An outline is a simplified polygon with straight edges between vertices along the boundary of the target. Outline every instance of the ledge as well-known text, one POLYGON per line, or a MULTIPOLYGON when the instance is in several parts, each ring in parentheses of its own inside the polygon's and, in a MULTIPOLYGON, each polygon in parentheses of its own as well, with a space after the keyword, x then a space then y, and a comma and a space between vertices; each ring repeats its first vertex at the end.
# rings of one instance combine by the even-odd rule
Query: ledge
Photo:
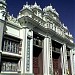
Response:
POLYGON ((0 75, 35 75, 31 73, 27 73, 23 74, 12 72, 14 73, 9 72, 11 73, 1 73, 0 75))
POLYGON ((8 55, 6 56, 10 55, 8 56, 20 57, 21 59, 21 55, 13 53, 6 52, 2 52, 2 55, 8 55))

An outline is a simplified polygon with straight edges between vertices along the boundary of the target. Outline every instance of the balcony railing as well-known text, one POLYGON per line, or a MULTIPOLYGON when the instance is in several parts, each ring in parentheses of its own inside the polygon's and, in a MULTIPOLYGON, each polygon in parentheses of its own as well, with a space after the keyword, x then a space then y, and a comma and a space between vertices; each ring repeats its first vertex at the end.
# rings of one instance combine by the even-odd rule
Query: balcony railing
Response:
POLYGON ((4 72, 17 72, 18 70, 18 63, 12 62, 2 62, 2 66, 1 71, 4 72))
POLYGON ((9 40, 5 39, 7 40, 4 40, 3 45, 3 50, 4 52, 8 52, 17 54, 21 54, 21 52, 20 43, 19 43, 9 40))

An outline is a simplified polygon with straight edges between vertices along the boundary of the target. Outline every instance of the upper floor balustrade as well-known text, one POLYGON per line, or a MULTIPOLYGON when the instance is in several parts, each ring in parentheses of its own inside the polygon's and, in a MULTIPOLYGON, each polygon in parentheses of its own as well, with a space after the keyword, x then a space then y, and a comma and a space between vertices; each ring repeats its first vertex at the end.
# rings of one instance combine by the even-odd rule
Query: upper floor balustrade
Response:
POLYGON ((3 44, 3 51, 6 52, 18 54, 21 54, 21 46, 20 42, 13 41, 8 39, 4 39, 3 44))
POLYGON ((19 12, 18 19, 20 19, 22 17, 28 16, 28 17, 32 19, 30 20, 36 21, 36 23, 45 28, 47 28, 54 31, 60 35, 62 37, 69 39, 71 43, 72 42, 73 44, 73 36, 72 38, 71 34, 66 35, 67 31, 68 33, 68 28, 62 24, 60 20, 59 19, 59 14, 55 11, 57 10, 53 9, 51 5, 44 8, 42 12, 42 9, 40 8, 41 7, 36 4, 36 3, 33 5, 27 5, 29 4, 24 5, 22 10, 19 12), (66 29, 66 33, 65 31, 66 29))

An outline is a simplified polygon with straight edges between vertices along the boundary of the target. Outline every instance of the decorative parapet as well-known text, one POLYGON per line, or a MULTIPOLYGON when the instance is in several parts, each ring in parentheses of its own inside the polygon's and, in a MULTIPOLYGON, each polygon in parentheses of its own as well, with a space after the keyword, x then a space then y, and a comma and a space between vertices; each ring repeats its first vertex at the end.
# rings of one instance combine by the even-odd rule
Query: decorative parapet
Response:
POLYGON ((49 4, 51 5, 46 7, 42 10, 45 12, 49 11, 53 12, 53 8, 51 4, 49 4))
POLYGON ((28 3, 25 4, 27 5, 23 5, 23 7, 19 13, 18 18, 20 18, 24 16, 26 16, 33 17, 31 16, 35 15, 42 19, 42 13, 40 13, 43 12, 41 8, 40 9, 40 5, 39 7, 35 1, 35 4, 33 5, 28 5, 28 3), (38 11, 42 11, 40 12, 38 11))
POLYGON ((73 38, 72 34, 68 33, 70 34, 66 33, 65 34, 65 38, 67 38, 69 40, 71 40, 69 41, 73 43, 73 38))
POLYGON ((51 5, 46 7, 42 10, 45 12, 52 12, 50 13, 57 15, 55 16, 59 17, 59 15, 56 11, 55 8, 54 10, 51 4, 49 4, 51 5))
POLYGON ((40 6, 39 7, 35 1, 35 4, 33 5, 28 5, 28 3, 25 4, 27 5, 24 5, 22 9, 19 13, 18 19, 22 18, 20 17, 26 17, 24 16, 30 17, 31 20, 36 21, 36 23, 40 25, 45 28, 47 28, 51 30, 51 29, 57 33, 62 37, 67 38, 69 40, 71 41, 69 42, 73 42, 73 38, 71 34, 69 32, 68 28, 66 28, 68 27, 61 23, 61 21, 59 19, 59 15, 55 9, 53 8, 51 4, 49 4, 51 5, 44 8, 43 7, 43 11, 40 6), (69 34, 67 34, 68 32, 69 34), (51 24, 51 22, 52 22, 52 23, 51 24))
POLYGON ((64 32, 65 38, 69 39, 71 43, 72 42, 73 44, 73 37, 71 33, 69 31, 67 27, 67 25, 66 27, 63 23, 62 25, 64 29, 63 28, 64 32))
POLYGON ((40 8, 40 4, 39 7, 35 1, 35 4, 31 6, 32 9, 37 8, 37 9, 42 11, 41 6, 40 8))
POLYGON ((22 10, 27 9, 31 10, 30 4, 29 6, 27 1, 25 6, 24 4, 22 10))
POLYGON ((27 1, 25 6, 24 4, 23 7, 20 11, 18 17, 17 16, 18 19, 24 16, 27 16, 32 18, 32 10, 30 4, 29 6, 27 1))
POLYGON ((42 19, 43 17, 43 12, 41 7, 39 6, 41 5, 37 5, 36 1, 34 5, 31 5, 31 7, 33 14, 42 19))
POLYGON ((13 13, 11 17, 8 12, 7 21, 7 22, 15 25, 16 26, 21 27, 19 21, 18 23, 18 19, 14 17, 13 18, 13 13))

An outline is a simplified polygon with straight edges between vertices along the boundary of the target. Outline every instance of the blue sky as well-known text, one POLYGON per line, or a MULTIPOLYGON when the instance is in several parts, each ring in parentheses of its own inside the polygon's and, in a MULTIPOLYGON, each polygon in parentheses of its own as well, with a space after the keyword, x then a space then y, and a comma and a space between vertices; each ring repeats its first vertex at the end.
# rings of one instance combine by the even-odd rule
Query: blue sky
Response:
POLYGON ((21 9, 22 9, 23 5, 27 3, 25 2, 27 2, 31 5, 35 3, 35 1, 38 2, 36 3, 42 7, 40 8, 44 8, 46 6, 50 5, 50 2, 52 4, 53 8, 57 9, 56 10, 59 14, 61 22, 65 24, 68 28, 69 30, 72 34, 75 40, 75 0, 11 0, 7 0, 7 6, 9 13, 14 15, 16 17, 21 9))

